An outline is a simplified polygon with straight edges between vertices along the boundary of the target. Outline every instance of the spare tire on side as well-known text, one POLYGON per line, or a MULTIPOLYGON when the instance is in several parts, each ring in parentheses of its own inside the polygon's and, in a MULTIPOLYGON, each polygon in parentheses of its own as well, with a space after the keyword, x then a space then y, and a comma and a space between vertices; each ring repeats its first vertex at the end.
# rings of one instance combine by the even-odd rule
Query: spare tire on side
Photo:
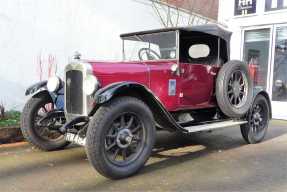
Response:
POLYGON ((222 112, 226 115, 230 117, 235 118, 241 117, 247 113, 252 104, 253 96, 253 81, 250 77, 248 68, 247 64, 240 61, 235 60, 231 60, 223 65, 218 74, 216 82, 216 97, 218 105, 222 112))

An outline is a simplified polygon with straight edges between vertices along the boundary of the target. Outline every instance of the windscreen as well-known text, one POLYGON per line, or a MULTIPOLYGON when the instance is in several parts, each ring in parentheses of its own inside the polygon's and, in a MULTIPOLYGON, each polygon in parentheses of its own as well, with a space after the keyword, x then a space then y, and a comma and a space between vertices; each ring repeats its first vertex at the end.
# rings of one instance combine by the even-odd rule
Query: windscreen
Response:
POLYGON ((136 35, 125 37, 123 39, 123 52, 124 60, 128 61, 151 60, 164 60, 175 59, 177 58, 176 33, 175 31, 171 31, 169 32, 165 32, 155 33, 140 35, 136 35))

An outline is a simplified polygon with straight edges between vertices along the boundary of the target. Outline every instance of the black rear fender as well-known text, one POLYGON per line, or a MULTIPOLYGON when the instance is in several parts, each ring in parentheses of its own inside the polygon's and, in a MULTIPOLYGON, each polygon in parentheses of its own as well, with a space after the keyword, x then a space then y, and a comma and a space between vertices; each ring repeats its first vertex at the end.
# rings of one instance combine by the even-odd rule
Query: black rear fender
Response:
POLYGON ((261 89, 259 89, 255 88, 254 91, 253 98, 253 102, 258 95, 262 95, 263 96, 267 99, 270 110, 269 112, 270 118, 271 120, 272 116, 272 111, 271 102, 270 98, 268 94, 265 90, 261 89))

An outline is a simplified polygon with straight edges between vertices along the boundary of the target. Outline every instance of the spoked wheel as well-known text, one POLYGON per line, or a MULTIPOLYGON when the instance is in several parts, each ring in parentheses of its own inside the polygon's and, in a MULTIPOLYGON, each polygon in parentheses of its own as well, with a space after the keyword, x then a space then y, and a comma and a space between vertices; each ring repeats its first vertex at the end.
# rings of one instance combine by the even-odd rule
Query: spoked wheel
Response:
POLYGON ((253 96, 253 82, 249 74, 248 68, 246 64, 240 61, 233 60, 224 64, 220 70, 217 77, 216 82, 216 97, 218 105, 221 110, 225 115, 229 117, 238 118, 244 116, 248 111, 252 104, 253 96))
POLYGON ((255 99, 252 107, 248 115, 248 123, 244 125, 241 126, 241 131, 242 135, 246 142, 251 144, 256 143, 257 143, 263 140, 266 134, 269 122, 270 116, 270 108, 267 100, 264 96, 260 95, 258 95, 255 99))
POLYGON ((54 110, 54 105, 49 96, 44 94, 37 97, 33 97, 28 101, 23 110, 21 121, 21 130, 23 135, 27 141, 39 149, 47 151, 59 149, 64 147, 69 143, 65 141, 64 136, 56 130, 65 122, 64 116, 63 118, 54 118, 48 119, 43 122, 39 125, 39 120, 45 116, 50 111, 54 110))
POLYGON ((150 155, 154 144, 155 130, 154 119, 150 110, 142 101, 132 97, 119 97, 100 107, 93 117, 89 125, 87 133, 86 151, 90 162, 98 172, 104 176, 114 179, 117 179, 129 176, 136 173, 146 162, 150 155))
POLYGON ((230 78, 229 81, 227 91, 228 99, 230 103, 231 104, 235 107, 237 108, 240 107, 245 104, 247 99, 248 83, 247 79, 246 74, 239 70, 237 70, 232 73, 230 78))
POLYGON ((105 143, 105 152, 108 158, 113 164, 118 165, 126 165, 133 162, 143 150, 146 134, 143 128, 144 127, 143 123, 136 114, 130 113, 123 113, 116 119, 115 119, 106 136, 105 143))
POLYGON ((57 131, 65 122, 65 118, 63 117, 51 118, 39 123, 40 120, 45 117, 48 113, 56 109, 55 108, 54 104, 51 102, 50 103, 44 104, 41 106, 39 106, 39 110, 36 112, 34 120, 34 127, 36 134, 44 140, 49 141, 55 141, 63 138, 63 135, 58 131, 57 131))

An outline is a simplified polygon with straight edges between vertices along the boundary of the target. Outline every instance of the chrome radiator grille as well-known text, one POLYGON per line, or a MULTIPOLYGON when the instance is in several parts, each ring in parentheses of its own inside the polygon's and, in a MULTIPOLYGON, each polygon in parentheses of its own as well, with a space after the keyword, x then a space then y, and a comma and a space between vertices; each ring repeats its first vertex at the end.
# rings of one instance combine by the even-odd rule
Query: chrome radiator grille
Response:
POLYGON ((67 113, 76 114, 83 114, 84 110, 83 112, 84 105, 83 107, 83 75, 82 71, 76 70, 71 70, 66 72, 66 81, 65 85, 66 91, 65 97, 66 103, 66 111, 67 113))

